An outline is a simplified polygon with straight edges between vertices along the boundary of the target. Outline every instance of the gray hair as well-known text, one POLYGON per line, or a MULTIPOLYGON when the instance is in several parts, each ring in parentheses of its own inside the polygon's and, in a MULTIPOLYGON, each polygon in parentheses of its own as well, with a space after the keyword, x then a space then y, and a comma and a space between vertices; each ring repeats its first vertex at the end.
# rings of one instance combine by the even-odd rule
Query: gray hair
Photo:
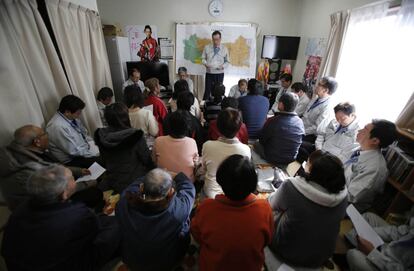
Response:
POLYGON ((61 195, 65 190, 67 186, 69 181, 65 173, 65 167, 60 165, 55 164, 50 166, 42 167, 29 177, 27 184, 27 190, 30 196, 42 202, 54 202, 59 200, 61 195))
POLYGON ((159 198, 166 197, 172 186, 172 178, 170 174, 164 170, 159 168, 156 168, 147 173, 143 180, 144 189, 143 193, 147 197, 155 199, 159 198))
POLYGON ((19 145, 26 147, 31 145, 38 135, 35 129, 37 127, 33 125, 26 125, 17 129, 14 133, 14 141, 19 145))

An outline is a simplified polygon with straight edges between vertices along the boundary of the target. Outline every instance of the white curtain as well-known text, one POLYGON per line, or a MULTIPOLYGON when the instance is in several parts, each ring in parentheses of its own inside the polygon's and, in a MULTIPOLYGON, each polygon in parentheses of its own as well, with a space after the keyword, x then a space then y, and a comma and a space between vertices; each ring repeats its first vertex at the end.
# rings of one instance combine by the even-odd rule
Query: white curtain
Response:
MULTIPOLYGON (((405 29, 404 33, 406 31, 410 36, 406 38, 411 38, 411 41, 414 39, 414 0, 406 0, 402 2, 401 7, 399 11, 399 19, 398 23, 402 29, 405 29)), ((414 84, 411 83, 409 86, 411 89, 412 94, 410 98, 405 106, 403 110, 400 114, 397 120, 397 125, 401 128, 407 128, 414 131, 414 84)), ((410 48, 414 51, 413 47, 410 48)), ((411 46, 412 46, 413 42, 411 42, 411 46)))
POLYGON ((341 55, 342 46, 346 35, 349 19, 349 10, 340 11, 330 15, 331 23, 331 27, 327 43, 327 47, 325 55, 322 60, 320 71, 320 77, 327 76, 331 76, 335 77, 341 55))
POLYGON ((0 100, 1 105, 0 124, 0 144, 5 145, 11 140, 14 130, 22 125, 31 124, 41 126, 45 124, 56 111, 59 102, 62 96, 69 94, 70 90, 58 57, 45 25, 37 9, 36 0, 1 0, 0 5, 0 100))
POLYGON ((95 12, 78 5, 73 4, 65 1, 55 0, 46 0, 47 9, 58 46, 73 94, 79 96, 86 104, 82 118, 85 124, 89 129, 92 134, 96 128, 103 126, 102 125, 97 108, 95 96, 99 89, 106 86, 112 88, 112 82, 110 74, 109 64, 99 15, 95 12))
POLYGON ((338 89, 333 97, 336 102, 349 101, 356 105, 357 114, 363 124, 370 122, 372 118, 382 118, 395 121, 413 93, 412 73, 412 63, 414 63, 414 36, 413 27, 404 23, 406 16, 413 16, 390 10, 388 2, 381 2, 353 10, 352 11, 337 73, 338 89))

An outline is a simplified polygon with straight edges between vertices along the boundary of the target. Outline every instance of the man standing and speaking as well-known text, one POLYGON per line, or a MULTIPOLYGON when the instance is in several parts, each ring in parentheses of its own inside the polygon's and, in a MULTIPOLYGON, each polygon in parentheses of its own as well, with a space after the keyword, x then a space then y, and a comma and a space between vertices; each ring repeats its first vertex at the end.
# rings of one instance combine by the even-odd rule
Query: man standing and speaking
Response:
POLYGON ((202 62, 206 69, 205 90, 203 100, 208 100, 210 97, 211 91, 216 83, 223 83, 224 75, 224 68, 228 67, 229 61, 229 55, 228 50, 225 46, 221 44, 221 33, 218 31, 214 31, 212 34, 212 39, 213 43, 206 45, 203 51, 202 56, 202 62))

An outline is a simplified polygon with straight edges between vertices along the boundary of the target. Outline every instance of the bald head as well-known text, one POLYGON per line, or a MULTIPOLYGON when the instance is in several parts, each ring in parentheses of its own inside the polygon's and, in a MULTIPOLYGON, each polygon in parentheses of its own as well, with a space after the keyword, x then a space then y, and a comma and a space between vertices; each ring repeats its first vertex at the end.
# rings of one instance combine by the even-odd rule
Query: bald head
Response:
POLYGON ((164 170, 157 168, 147 173, 144 179, 143 184, 143 193, 148 197, 154 199, 165 197, 167 196, 172 186, 172 178, 170 174, 164 170))
POLYGON ((25 147, 33 146, 37 148, 44 149, 48 148, 48 142, 45 131, 41 128, 33 125, 26 125, 24 126, 19 128, 15 131, 14 136, 14 141, 18 144, 25 147))

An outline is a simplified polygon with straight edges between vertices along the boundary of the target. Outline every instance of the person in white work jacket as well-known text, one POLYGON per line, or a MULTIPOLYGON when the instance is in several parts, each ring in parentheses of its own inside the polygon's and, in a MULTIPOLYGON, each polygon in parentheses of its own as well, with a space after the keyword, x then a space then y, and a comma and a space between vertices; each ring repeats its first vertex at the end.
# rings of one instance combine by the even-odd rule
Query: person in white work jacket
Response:
POLYGON ((205 89, 204 93, 203 100, 209 100, 211 91, 216 83, 223 83, 224 77, 224 70, 228 65, 230 61, 229 58, 229 54, 228 50, 225 46, 221 44, 221 31, 214 31, 212 34, 212 39, 213 43, 205 46, 202 55, 202 63, 206 68, 205 89))
POLYGON ((278 108, 279 101, 281 96, 287 92, 290 91, 290 87, 292 83, 292 75, 287 73, 283 73, 280 77, 280 81, 281 87, 280 87, 274 102, 270 111, 269 114, 274 114, 274 112, 278 112, 279 111, 278 108))
POLYGON ((388 176, 387 164, 384 157, 381 152, 381 149, 386 147, 392 143, 396 138, 396 127, 394 123, 386 120, 373 120, 372 123, 367 124, 364 128, 358 131, 357 137, 357 141, 360 145, 360 149, 354 152, 349 160, 344 163, 346 183, 348 191, 348 201, 357 208, 359 212, 363 212, 371 208, 376 196, 382 193, 388 176))
POLYGON ((355 114, 355 106, 347 102, 340 103, 334 107, 335 117, 328 125, 325 129, 317 132, 317 138, 315 142, 315 148, 329 152, 339 158, 344 164, 349 159, 352 154, 359 146, 358 142, 356 142, 356 138, 358 131, 360 128, 359 122, 355 114))
POLYGON ((297 159, 300 162, 306 161, 309 156, 315 149, 315 141, 317 137, 317 131, 324 130, 329 123, 333 118, 333 112, 331 102, 331 97, 335 92, 337 88, 338 84, 336 80, 332 77, 324 77, 320 79, 315 90, 315 96, 309 103, 303 115, 302 119, 305 129, 305 135, 303 139, 301 147, 300 147, 297 159))
POLYGON ((300 117, 302 118, 310 101, 306 90, 306 86, 303 83, 299 82, 294 82, 291 87, 291 91, 298 95, 299 99, 299 102, 295 110, 296 114, 300 117))

